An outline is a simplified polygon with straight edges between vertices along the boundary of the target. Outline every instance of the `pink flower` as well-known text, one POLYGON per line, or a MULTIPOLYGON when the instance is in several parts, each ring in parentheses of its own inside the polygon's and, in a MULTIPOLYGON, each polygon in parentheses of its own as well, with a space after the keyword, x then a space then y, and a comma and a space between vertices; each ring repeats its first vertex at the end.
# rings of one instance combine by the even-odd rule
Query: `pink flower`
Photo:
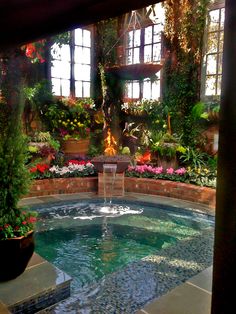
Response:
POLYGON ((185 174, 186 173, 186 169, 183 167, 184 168, 180 168, 175 171, 176 174, 181 175, 185 174))
POLYGON ((157 174, 161 174, 163 171, 163 167, 157 167, 155 168, 154 169, 154 173, 157 174))
POLYGON ((27 221, 23 221, 22 224, 25 225, 27 224, 27 221))
POLYGON ((174 169, 172 168, 168 168, 167 170, 166 168, 166 173, 172 175, 174 173, 174 169))

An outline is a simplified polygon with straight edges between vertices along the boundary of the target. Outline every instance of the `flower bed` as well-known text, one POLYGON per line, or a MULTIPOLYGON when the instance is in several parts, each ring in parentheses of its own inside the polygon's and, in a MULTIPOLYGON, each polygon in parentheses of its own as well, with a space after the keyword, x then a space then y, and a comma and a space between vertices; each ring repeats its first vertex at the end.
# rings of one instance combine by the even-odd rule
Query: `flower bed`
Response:
POLYGON ((31 174, 33 179, 44 179, 51 178, 84 177, 88 177, 96 175, 96 170, 93 164, 89 161, 85 161, 69 160, 67 164, 67 165, 61 167, 57 165, 50 167, 46 164, 38 164, 30 169, 31 174))
POLYGON ((202 186, 211 187, 215 188, 216 184, 216 174, 208 169, 206 168, 194 168, 196 169, 186 168, 182 167, 175 170, 173 168, 169 168, 165 170, 161 167, 153 167, 149 165, 143 165, 139 166, 129 166, 126 172, 126 176, 131 177, 144 178, 161 179, 182 182, 189 183, 198 185, 202 186))
MULTIPOLYGON (((130 166, 126 172, 124 187, 126 192, 142 193, 176 198, 204 204, 212 208, 215 208, 215 189, 203 186, 197 186, 196 183, 201 184, 215 182, 215 176, 206 169, 201 170, 197 169, 194 170, 182 168, 177 169, 169 168, 165 170, 161 167, 155 167, 144 165, 134 167, 130 166), (195 185, 188 183, 195 182, 195 185)), ((67 165, 62 167, 56 166, 41 165, 31 168, 31 172, 34 178, 38 179, 34 183, 28 196, 38 196, 69 193, 94 192, 98 192, 98 180, 94 166, 90 161, 84 161, 70 160, 67 165)))

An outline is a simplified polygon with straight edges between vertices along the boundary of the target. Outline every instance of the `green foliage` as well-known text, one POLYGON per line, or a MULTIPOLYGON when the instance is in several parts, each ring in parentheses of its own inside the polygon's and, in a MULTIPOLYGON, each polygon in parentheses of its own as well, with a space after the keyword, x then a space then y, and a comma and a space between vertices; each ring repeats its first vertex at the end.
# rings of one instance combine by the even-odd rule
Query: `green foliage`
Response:
POLYGON ((117 40, 118 35, 117 32, 117 24, 118 22, 116 18, 112 18, 114 19, 109 19, 101 21, 100 22, 96 24, 97 28, 97 47, 98 63, 100 63, 104 65, 112 65, 116 64, 117 60, 117 56, 116 47, 119 42, 119 40, 117 40))
MULTIPOLYGON (((35 142, 46 143, 50 146, 57 151, 60 149, 60 145, 59 141, 55 139, 51 136, 50 132, 37 132, 34 134, 33 141, 35 142)), ((31 152, 33 152, 32 150, 31 152)))
POLYGON ((172 135, 168 133, 154 131, 151 133, 150 142, 150 148, 152 152, 157 152, 160 157, 165 157, 166 159, 170 159, 176 156, 177 149, 180 150, 179 140, 172 135))
POLYGON ((199 151, 201 150, 194 149, 190 147, 187 147, 185 151, 180 157, 181 160, 185 165, 195 167, 193 168, 198 168, 206 166, 208 158, 208 156, 206 153, 199 151))
MULTIPOLYGON (((22 134, 21 123, 21 118, 23 102, 22 94, 20 99, 16 98, 20 102, 13 105, 9 111, 6 121, 1 127, 2 132, 0 139, 0 174, 1 172, 0 181, 0 224, 5 223, 10 223, 14 222, 16 215, 20 212, 17 208, 17 204, 20 197, 28 192, 30 181, 30 176, 28 170, 25 166, 25 164, 27 157, 27 138, 22 134)), ((1 108, 1 116, 5 110, 4 106, 9 106, 8 104, 4 104, 1 108)), ((19 91, 15 92, 19 94, 19 91)))
POLYGON ((91 119, 90 112, 94 107, 94 104, 92 99, 77 100, 73 98, 65 98, 61 100, 56 100, 43 109, 43 113, 47 119, 47 128, 54 134, 63 138, 69 138, 71 137, 79 139, 80 138, 85 138, 89 136, 91 119))
POLYGON ((182 141, 185 146, 195 146, 195 139, 197 135, 196 128, 192 114, 192 108, 199 99, 200 91, 200 84, 199 80, 200 74, 200 63, 206 14, 207 0, 198 0, 194 1, 190 0, 177 0, 173 2, 172 0, 166 0, 164 4, 166 13, 165 34, 166 44, 167 48, 170 52, 169 58, 167 58, 164 71, 164 92, 163 99, 164 105, 168 107, 172 118, 172 126, 175 132, 182 135, 182 141))

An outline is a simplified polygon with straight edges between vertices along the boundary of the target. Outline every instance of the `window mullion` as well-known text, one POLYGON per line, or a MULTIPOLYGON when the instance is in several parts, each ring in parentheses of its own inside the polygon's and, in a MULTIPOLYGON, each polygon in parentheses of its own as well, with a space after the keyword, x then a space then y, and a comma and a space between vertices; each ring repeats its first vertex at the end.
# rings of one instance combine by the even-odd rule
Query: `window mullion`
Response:
POLYGON ((70 40, 70 52, 71 60, 70 67, 71 71, 70 76, 70 92, 72 97, 75 97, 75 73, 74 75, 75 67, 75 59, 74 54, 75 56, 75 32, 73 31, 71 31, 70 40))

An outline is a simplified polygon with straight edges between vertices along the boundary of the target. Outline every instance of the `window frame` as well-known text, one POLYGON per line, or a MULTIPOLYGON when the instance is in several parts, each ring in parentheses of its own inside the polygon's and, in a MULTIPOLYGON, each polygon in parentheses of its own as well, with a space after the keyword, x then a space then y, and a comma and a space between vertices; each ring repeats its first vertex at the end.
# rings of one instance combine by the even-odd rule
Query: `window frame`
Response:
MULTIPOLYGON (((92 70, 94 66, 93 54, 94 48, 93 37, 94 39, 94 28, 92 25, 88 27, 80 27, 69 31, 70 35, 69 43, 68 44, 70 48, 70 80, 69 78, 70 84, 70 92, 69 96, 66 96, 62 95, 62 85, 60 81, 60 95, 54 95, 57 97, 65 97, 86 98, 90 98, 93 93, 92 76, 92 70), (90 64, 89 62, 90 70, 90 79, 89 81, 85 80, 81 80, 75 79, 75 64, 81 64, 75 61, 75 48, 76 46, 84 48, 89 48, 90 50, 90 64), (90 32, 90 36, 91 40, 90 43, 90 47, 82 45, 76 45, 75 42, 75 30, 77 29, 81 29, 82 31, 86 30, 90 32), (82 83, 82 96, 76 96, 76 92, 75 83, 81 81, 82 83), (84 96, 83 84, 85 81, 85 83, 89 82, 90 84, 90 91, 89 96, 84 96)), ((48 74, 48 77, 52 84, 52 78, 63 80, 59 77, 52 77, 51 71, 52 67, 52 61, 54 60, 51 53, 51 47, 53 46, 50 46, 49 57, 50 55, 50 62, 48 74)))
MULTIPOLYGON (((139 63, 136 64, 138 64, 149 63, 146 61, 145 63, 145 57, 144 53, 146 45, 147 46, 151 46, 151 57, 149 62, 155 62, 160 63, 163 56, 163 48, 164 50, 163 42, 164 44, 163 35, 163 31, 159 32, 160 36, 160 40, 158 41, 154 41, 154 27, 161 23, 155 23, 148 21, 150 22, 143 23, 145 24, 141 27, 137 28, 129 28, 126 35, 125 40, 125 54, 124 52, 125 57, 125 61, 126 65, 130 65, 135 63, 129 63, 127 62, 128 56, 127 51, 132 50, 135 48, 139 47, 139 63), (131 31, 137 31, 135 30, 140 30, 140 44, 141 45, 137 46, 132 45, 132 47, 127 46, 129 33, 131 31), (152 38, 151 43, 146 44, 145 41, 145 30, 151 26, 152 28, 152 38), (155 61, 153 57, 154 57, 153 53, 154 47, 157 43, 161 45, 160 53, 160 57, 159 59, 155 61)), ((143 80, 139 80, 139 98, 132 98, 127 96, 129 96, 126 92, 127 88, 125 91, 124 96, 124 101, 135 101, 144 99, 143 96, 144 82, 148 79, 141 79, 143 80)), ((162 96, 162 91, 161 93, 162 85, 162 73, 160 69, 160 74, 159 78, 153 79, 149 78, 151 86, 150 88, 152 93, 153 88, 156 81, 159 81, 160 89, 159 93, 160 95, 158 99, 156 100, 160 100, 162 96)), ((132 84, 132 80, 128 81, 125 81, 129 84, 132 84)), ((157 99, 155 98, 149 98, 152 99, 157 99)), ((133 37, 134 39, 134 35, 133 33, 133 37)), ((132 92, 133 96, 134 92, 132 92)))
POLYGON ((208 102, 213 101, 219 101, 221 96, 221 89, 219 94, 216 93, 219 87, 219 82, 220 76, 222 80, 222 57, 221 60, 221 71, 219 71, 220 60, 220 56, 224 57, 223 56, 223 50, 224 49, 220 50, 220 39, 222 32, 224 36, 224 27, 221 29, 222 11, 225 7, 225 0, 219 0, 210 4, 207 11, 207 16, 205 29, 204 36, 204 42, 203 49, 201 77, 201 99, 208 102), (209 17, 209 13, 215 10, 219 10, 219 21, 217 30, 209 31, 209 25, 208 21, 209 17), (207 77, 214 77, 216 82, 215 91, 215 95, 206 95, 206 87, 207 77), (217 52, 208 52, 208 42, 209 34, 213 34, 217 34, 217 52), (208 56, 213 56, 216 55, 216 73, 211 74, 207 74, 207 62, 208 56))

